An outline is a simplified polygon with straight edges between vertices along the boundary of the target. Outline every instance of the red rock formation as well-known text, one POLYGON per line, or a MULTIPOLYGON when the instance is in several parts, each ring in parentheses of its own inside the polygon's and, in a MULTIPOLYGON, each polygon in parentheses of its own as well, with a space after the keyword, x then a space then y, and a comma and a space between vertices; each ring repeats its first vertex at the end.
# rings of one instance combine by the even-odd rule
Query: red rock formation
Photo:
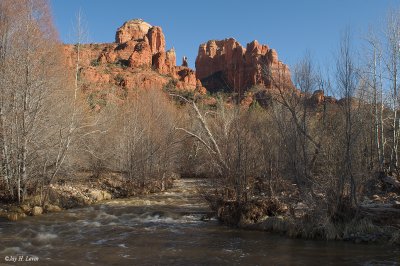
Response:
POLYGON ((164 74, 168 74, 175 73, 176 61, 176 56, 175 51, 176 50, 172 49, 164 53, 165 52, 160 52, 154 55, 153 58, 153 64, 154 68, 158 70, 159 73, 164 74))
POLYGON ((188 59, 185 55, 182 59, 182 66, 187 67, 188 67, 188 59))
POLYGON ((198 87, 198 80, 196 79, 196 75, 194 71, 188 67, 180 66, 181 67, 176 67, 176 72, 174 76, 175 77, 177 78, 179 82, 178 82, 176 87, 179 89, 194 90, 198 87))
POLYGON ((315 90, 310 99, 310 103, 313 105, 318 105, 323 103, 325 98, 324 93, 324 91, 322 90, 315 90))
POLYGON ((161 52, 161 53, 165 52, 165 38, 160 27, 155 26, 155 27, 150 28, 150 29, 147 34, 152 53, 155 54, 161 52))
MULTIPOLYGON (((143 88, 141 89, 157 88, 161 89, 170 82, 176 85, 176 89, 196 91, 205 95, 206 91, 197 78, 194 71, 187 67, 176 66, 176 55, 174 49, 166 51, 165 39, 161 27, 153 26, 139 19, 135 19, 126 22, 116 31, 116 43, 96 44, 85 44, 80 46, 80 74, 86 93, 92 93, 102 90, 106 91, 111 89, 120 93, 117 98, 132 89, 143 88)), ((77 51, 76 46, 72 45, 64 45, 67 65, 74 69, 76 65, 77 51)), ((107 97, 102 94, 105 99, 112 99, 117 97, 107 97)))
POLYGON ((139 40, 144 38, 147 34, 149 30, 152 26, 149 24, 140 19, 133 19, 135 20, 130 20, 126 22, 117 30, 116 35, 116 43, 124 43, 131 40, 139 40))
MULTIPOLYGON (((182 66, 176 66, 176 56, 174 48, 166 51, 165 38, 161 28, 137 19, 126 22, 116 31, 116 43, 94 44, 87 44, 80 46, 80 76, 83 90, 88 94, 101 96, 101 100, 92 104, 99 107, 106 101, 121 102, 131 90, 136 89, 164 88, 173 85, 175 89, 194 92, 200 94, 206 94, 208 90, 215 91, 219 90, 241 92, 240 102, 244 106, 251 106, 255 101, 262 106, 269 106, 273 99, 281 96, 281 91, 276 88, 295 88, 291 82, 289 68, 279 60, 277 52, 266 45, 262 45, 255 41, 248 43, 245 48, 233 38, 217 41, 213 40, 200 45, 198 55, 196 59, 196 72, 188 67, 187 58, 183 57, 182 66), (255 87, 250 91, 246 92, 250 87, 255 87)), ((324 95, 323 91, 318 91, 304 98, 313 106, 317 106, 323 103, 347 103, 324 95)), ((66 56, 66 62, 73 70, 76 66, 77 47, 73 45, 63 45, 66 56)), ((213 104, 215 98, 204 97, 204 101, 213 104)), ((302 96, 300 91, 287 91, 296 95, 302 96)), ((231 96, 231 102, 237 102, 238 98, 231 96)))
POLYGON ((114 63, 120 60, 128 60, 129 58, 135 50, 140 50, 139 46, 147 42, 143 41, 130 40, 126 42, 121 44, 120 44, 113 49, 107 50, 109 51, 103 51, 107 54, 111 54, 111 58, 114 58, 115 61, 109 63, 114 63), (139 44, 138 48, 135 47, 139 44))
POLYGON ((147 68, 151 67, 152 63, 152 51, 150 46, 147 42, 143 41, 136 44, 135 48, 133 52, 129 58, 129 64, 127 64, 131 67, 137 68, 138 67, 147 68))
POLYGON ((313 106, 317 106, 322 104, 324 103, 335 104, 339 102, 333 97, 331 96, 325 96, 324 91, 322 90, 317 90, 315 91, 314 91, 310 99, 309 100, 309 104, 313 106))
POLYGON ((276 51, 265 45, 261 45, 256 41, 249 43, 246 48, 242 47, 235 39, 232 38, 219 41, 212 40, 200 45, 198 55, 196 59, 196 75, 207 89, 212 91, 219 90, 242 92, 255 85, 262 85, 267 88, 273 88, 276 82, 284 80, 288 87, 292 87, 289 68, 279 60, 276 51))
POLYGON ((121 86, 129 91, 129 90, 134 89, 152 89, 157 88, 161 89, 162 88, 168 83, 169 79, 166 77, 164 77, 153 71, 149 70, 145 70, 135 73, 123 72, 125 73, 120 75, 122 80, 121 82, 121 86))
POLYGON ((88 82, 95 83, 109 83, 111 79, 110 80, 110 75, 105 73, 100 73, 93 67, 90 67, 83 69, 80 76, 88 82))

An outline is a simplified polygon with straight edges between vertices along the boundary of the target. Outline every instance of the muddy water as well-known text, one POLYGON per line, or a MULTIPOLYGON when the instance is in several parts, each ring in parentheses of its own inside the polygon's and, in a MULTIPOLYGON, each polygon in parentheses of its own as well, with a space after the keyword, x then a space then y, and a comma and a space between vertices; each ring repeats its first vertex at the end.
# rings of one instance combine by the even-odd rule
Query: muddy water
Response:
POLYGON ((178 180, 174 189, 167 192, 123 200, 113 200, 103 204, 35 217, 31 217, 16 223, 0 221, 0 265, 26 265, 130 265, 261 265, 398 265, 400 261, 400 249, 388 246, 358 245, 349 243, 295 240, 267 233, 238 230, 221 226, 216 220, 202 221, 202 217, 209 212, 207 205, 196 193, 196 188, 205 183, 200 180, 178 180), (39 262, 26 262, 37 258, 39 262), (25 262, 19 262, 19 257, 25 262), (12 262, 15 257, 17 262, 12 262))

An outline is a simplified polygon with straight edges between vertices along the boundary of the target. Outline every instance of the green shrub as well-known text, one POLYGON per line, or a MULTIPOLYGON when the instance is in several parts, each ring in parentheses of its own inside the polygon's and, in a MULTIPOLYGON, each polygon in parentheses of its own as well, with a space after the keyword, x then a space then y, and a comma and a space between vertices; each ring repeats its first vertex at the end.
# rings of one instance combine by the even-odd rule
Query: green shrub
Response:
POLYGON ((117 74, 114 78, 114 79, 119 85, 124 79, 124 78, 122 74, 117 74))
POLYGON ((94 67, 99 66, 100 62, 99 63, 98 59, 93 59, 90 64, 90 65, 94 67))

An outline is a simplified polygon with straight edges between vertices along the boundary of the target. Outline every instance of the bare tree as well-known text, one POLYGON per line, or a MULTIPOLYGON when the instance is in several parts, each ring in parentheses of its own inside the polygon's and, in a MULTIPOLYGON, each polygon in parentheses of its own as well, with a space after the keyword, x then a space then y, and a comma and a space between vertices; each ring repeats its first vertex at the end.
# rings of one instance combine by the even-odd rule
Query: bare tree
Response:
POLYGON ((0 120, 1 142, 2 155, 1 162, 3 174, 7 180, 10 196, 15 200, 22 202, 29 195, 49 184, 59 172, 64 162, 71 143, 71 135, 77 128, 75 113, 76 92, 75 101, 69 90, 70 79, 63 63, 63 57, 55 30, 52 24, 48 1, 41 1, 25 0, 23 1, 2 1, 0 8, 1 17, 5 23, 0 32, 2 39, 1 51, 2 56, 0 61, 3 66, 1 76, 2 82, 0 86, 2 91, 1 100, 0 120))
POLYGON ((365 82, 369 90, 369 95, 372 95, 371 100, 372 109, 371 110, 373 119, 372 126, 374 146, 372 149, 376 152, 371 154, 375 157, 370 160, 374 161, 376 155, 378 166, 380 172, 385 171, 385 165, 386 161, 385 156, 385 142, 386 144, 384 121, 384 106, 383 83, 382 81, 383 77, 383 73, 382 64, 383 54, 381 42, 373 32, 371 32, 366 39, 368 47, 366 54, 367 60, 364 72, 361 76, 362 81, 365 82))
POLYGON ((339 49, 339 53, 336 64, 336 75, 337 85, 343 99, 343 109, 345 122, 344 135, 344 143, 345 149, 343 159, 343 171, 339 177, 337 192, 338 194, 338 205, 342 205, 345 195, 346 182, 350 182, 350 202, 357 204, 356 191, 356 185, 353 171, 354 151, 354 146, 356 134, 354 134, 354 115, 353 111, 355 102, 354 99, 358 82, 357 77, 357 70, 353 60, 350 35, 349 31, 346 31, 342 37, 339 49))
POLYGON ((308 113, 310 109, 311 105, 310 98, 311 94, 318 89, 318 78, 315 71, 310 55, 306 54, 304 58, 295 68, 294 74, 295 86, 300 90, 301 96, 299 98, 300 104, 297 104, 301 107, 299 109, 300 118, 298 119, 301 126, 297 128, 302 130, 297 134, 300 139, 300 144, 302 156, 301 162, 302 168, 302 174, 298 173, 303 177, 302 183, 303 182, 309 183, 308 187, 310 188, 312 165, 316 158, 312 158, 312 152, 310 149, 312 144, 306 135, 310 135, 310 116, 313 115, 308 113))
POLYGON ((398 89, 399 84, 398 79, 399 73, 400 55, 399 51, 400 47, 400 21, 398 11, 394 11, 388 15, 387 23, 387 27, 385 33, 385 42, 386 46, 385 63, 388 79, 390 83, 391 99, 391 107, 393 111, 392 126, 392 139, 391 148, 390 165, 391 170, 394 170, 398 168, 398 143, 399 133, 398 102, 399 102, 398 89))
POLYGON ((195 138, 202 143, 218 162, 220 174, 225 171, 228 171, 228 167, 221 152, 219 144, 218 144, 214 135, 210 129, 209 123, 207 121, 204 114, 203 115, 194 100, 190 100, 180 95, 175 94, 171 94, 171 96, 180 98, 185 102, 191 105, 191 106, 195 112, 196 118, 200 122, 201 128, 206 133, 204 138, 200 135, 187 129, 181 127, 177 127, 176 130, 181 130, 195 138))

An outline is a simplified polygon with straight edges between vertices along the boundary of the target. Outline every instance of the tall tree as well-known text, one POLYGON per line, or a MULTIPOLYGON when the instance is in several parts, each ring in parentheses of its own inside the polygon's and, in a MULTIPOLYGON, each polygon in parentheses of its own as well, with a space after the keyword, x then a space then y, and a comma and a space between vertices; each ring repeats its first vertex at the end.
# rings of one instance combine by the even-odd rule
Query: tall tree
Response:
POLYGON ((356 187, 353 169, 353 163, 354 159, 353 155, 355 138, 354 129, 354 109, 355 101, 354 97, 356 92, 356 88, 358 84, 356 67, 355 65, 351 48, 351 37, 348 29, 343 35, 340 43, 339 52, 336 63, 336 76, 337 86, 343 100, 343 109, 342 107, 345 122, 344 125, 344 153, 342 165, 343 169, 339 175, 338 188, 337 187, 338 199, 338 205, 341 205, 345 196, 346 185, 350 183, 350 197, 351 203, 357 203, 356 192, 356 187))
POLYGON ((400 19, 398 11, 392 11, 388 16, 387 21, 387 25, 385 33, 385 41, 386 47, 385 62, 388 80, 390 84, 391 103, 391 107, 393 111, 392 126, 392 138, 391 149, 390 166, 391 170, 397 170, 398 166, 398 159, 399 125, 398 109, 399 103, 399 95, 398 91, 399 83, 400 50, 400 19))
POLYGON ((5 22, 2 26, 0 31, 2 43, 0 64, 2 65, 1 75, 0 124, 1 144, 2 154, 1 161, 2 171, 8 182, 10 196, 21 202, 27 194, 28 186, 34 187, 38 180, 44 180, 49 169, 54 167, 53 151, 59 148, 58 137, 62 130, 64 105, 67 101, 61 98, 67 96, 61 91, 65 80, 63 65, 61 61, 62 55, 50 14, 48 2, 44 0, 23 0, 19 1, 3 0, 0 6, 1 20, 5 22))

